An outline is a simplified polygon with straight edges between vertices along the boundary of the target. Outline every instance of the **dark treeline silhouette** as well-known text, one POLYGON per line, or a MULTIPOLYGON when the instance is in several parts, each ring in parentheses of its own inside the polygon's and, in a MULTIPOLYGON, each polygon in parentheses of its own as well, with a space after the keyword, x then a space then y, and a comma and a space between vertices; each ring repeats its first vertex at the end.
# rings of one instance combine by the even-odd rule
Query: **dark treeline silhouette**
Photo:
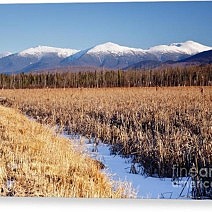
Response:
POLYGON ((25 73, 8 75, 4 74, 0 74, 0 88, 10 89, 21 88, 78 88, 83 87, 90 88, 113 87, 138 87, 143 86, 147 87, 160 86, 205 86, 212 85, 212 65, 206 65, 204 66, 195 66, 173 67, 167 67, 161 68, 157 70, 129 70, 125 71, 121 70, 113 71, 104 70, 100 71, 73 72, 63 72, 35 73, 25 73))

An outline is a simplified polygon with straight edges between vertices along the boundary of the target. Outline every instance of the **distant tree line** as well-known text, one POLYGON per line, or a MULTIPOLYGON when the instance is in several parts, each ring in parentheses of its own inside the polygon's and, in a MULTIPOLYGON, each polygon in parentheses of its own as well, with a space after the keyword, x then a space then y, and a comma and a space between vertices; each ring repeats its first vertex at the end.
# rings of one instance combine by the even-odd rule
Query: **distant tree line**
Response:
POLYGON ((5 74, 0 74, 0 88, 7 88, 12 89, 19 88, 78 88, 83 87, 90 88, 113 87, 138 87, 143 86, 147 87, 162 86, 205 86, 212 85, 212 65, 205 65, 203 66, 197 66, 175 67, 166 67, 158 69, 143 71, 145 70, 129 70, 125 71, 121 70, 113 71, 104 70, 100 71, 89 71, 83 72, 83 71, 72 73, 74 72, 62 72, 36 73, 24 73, 7 75, 5 74))

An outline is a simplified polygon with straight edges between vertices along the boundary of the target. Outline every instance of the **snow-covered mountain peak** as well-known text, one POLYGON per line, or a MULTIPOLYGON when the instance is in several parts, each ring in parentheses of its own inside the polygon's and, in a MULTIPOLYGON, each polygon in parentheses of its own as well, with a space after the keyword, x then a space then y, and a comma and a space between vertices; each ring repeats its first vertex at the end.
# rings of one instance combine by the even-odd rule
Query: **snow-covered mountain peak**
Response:
POLYGON ((60 48, 45 46, 39 46, 31 48, 25 50, 18 53, 19 56, 32 56, 41 57, 46 55, 47 54, 57 54, 58 56, 63 58, 68 57, 78 52, 78 50, 72 49, 60 48))
POLYGON ((189 41, 178 43, 173 43, 169 44, 169 46, 173 46, 180 47, 186 45, 191 45, 189 46, 194 45, 199 44, 199 43, 189 40, 189 41))
POLYGON ((140 49, 127 47, 123 46, 110 42, 108 42, 101 44, 97 45, 92 48, 91 48, 86 52, 89 53, 94 53, 92 54, 101 53, 116 54, 125 53, 129 53, 141 51, 143 52, 145 50, 140 49))
POLYGON ((112 42, 105 42, 107 43, 103 43, 95 46, 95 48, 107 48, 105 49, 110 48, 118 48, 121 46, 117 44, 112 42))
POLYGON ((185 41, 187 42, 179 43, 174 43, 167 45, 160 45, 149 48, 147 51, 154 54, 160 53, 164 54, 165 53, 178 53, 192 55, 200 52, 205 51, 212 49, 212 47, 205 46, 199 43, 192 41, 185 41))
POLYGON ((204 51, 211 50, 212 48, 212 47, 209 47, 193 41, 187 41, 183 43, 178 43, 180 44, 179 48, 186 53, 192 55, 190 54, 194 54, 204 51))
POLYGON ((3 52, 1 53, 0 54, 0 58, 2 58, 8 56, 12 54, 11 52, 3 52))

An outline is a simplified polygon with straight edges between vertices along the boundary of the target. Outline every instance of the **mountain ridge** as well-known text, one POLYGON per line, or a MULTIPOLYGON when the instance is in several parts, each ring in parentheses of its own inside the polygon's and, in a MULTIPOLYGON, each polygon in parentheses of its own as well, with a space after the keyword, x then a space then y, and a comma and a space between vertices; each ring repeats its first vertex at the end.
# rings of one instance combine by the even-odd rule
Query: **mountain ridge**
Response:
POLYGON ((18 53, 19 56, 26 56, 31 55, 42 56, 46 54, 53 53, 57 54, 60 57, 64 57, 64 58, 69 56, 78 52, 79 50, 74 49, 62 48, 53 47, 47 46, 42 46, 40 45, 35 47, 29 48, 18 53))
POLYGON ((17 72, 26 72, 39 70, 44 69, 49 69, 61 67, 66 67, 70 66, 77 67, 93 67, 115 69, 125 69, 132 66, 137 63, 148 65, 148 61, 153 61, 154 65, 156 65, 168 61, 179 61, 187 58, 198 53, 209 50, 212 50, 212 47, 206 46, 196 42, 192 41, 188 41, 181 43, 172 43, 168 45, 160 45, 152 47, 148 49, 134 48, 123 46, 115 43, 109 42, 104 43, 96 45, 92 47, 82 50, 71 49, 46 46, 38 46, 23 50, 14 54, 10 54, 5 56, 0 57, 0 73, 17 72))
POLYGON ((3 52, 1 53, 0 54, 0 59, 4 57, 8 56, 12 54, 11 52, 3 52))
POLYGON ((212 50, 207 50, 209 51, 204 51, 194 55, 188 58, 184 59, 178 62, 188 62, 203 63, 210 63, 211 65, 212 61, 212 50))

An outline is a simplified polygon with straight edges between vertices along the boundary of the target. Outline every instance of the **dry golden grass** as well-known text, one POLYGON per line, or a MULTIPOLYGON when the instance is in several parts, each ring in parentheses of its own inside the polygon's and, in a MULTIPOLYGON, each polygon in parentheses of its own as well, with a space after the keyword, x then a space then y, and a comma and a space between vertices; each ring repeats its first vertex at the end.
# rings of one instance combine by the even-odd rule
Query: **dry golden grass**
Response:
POLYGON ((85 155, 83 155, 74 150, 69 140, 67 140, 57 136, 49 129, 36 122, 31 121, 14 109, 4 107, 0 105, 0 188, 1 196, 17 196, 21 197, 25 196, 58 197, 88 197, 115 198, 128 197, 123 186, 112 182, 103 174, 101 172, 99 167, 96 162, 85 155), (114 188, 116 184, 116 191, 114 188))
POLYGON ((1 90, 0 95, 9 98, 12 102, 13 106, 18 108, 28 115, 44 123, 63 126, 71 132, 76 132, 84 135, 88 137, 95 137, 113 145, 110 152, 127 156, 131 156, 135 162, 139 162, 145 169, 146 173, 152 175, 156 174, 162 176, 172 176, 172 168, 174 164, 185 168, 189 168, 194 164, 199 167, 211 166, 212 160, 212 87, 172 87, 164 88, 130 88, 74 89, 49 89, 1 90))

